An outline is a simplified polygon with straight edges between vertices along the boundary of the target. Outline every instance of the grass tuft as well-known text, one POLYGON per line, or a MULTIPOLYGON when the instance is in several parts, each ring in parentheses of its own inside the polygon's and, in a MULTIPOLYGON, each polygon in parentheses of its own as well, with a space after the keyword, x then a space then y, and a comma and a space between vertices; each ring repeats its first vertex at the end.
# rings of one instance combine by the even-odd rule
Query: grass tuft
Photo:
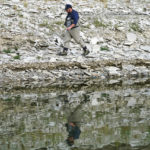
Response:
POLYGON ((132 23, 130 26, 131 29, 137 32, 142 33, 143 31, 138 24, 139 23, 132 23))
POLYGON ((3 52, 7 53, 11 53, 11 50, 9 49, 4 49, 3 52))
POLYGON ((12 58, 16 59, 20 59, 20 55, 17 55, 12 58))
POLYGON ((99 49, 102 51, 109 51, 109 50, 108 46, 103 46, 99 49))
POLYGON ((25 8, 29 7, 28 6, 28 4, 26 0, 23 5, 24 5, 25 8))
POLYGON ((103 23, 98 20, 95 20, 93 24, 96 26, 94 27, 107 27, 107 25, 103 23))

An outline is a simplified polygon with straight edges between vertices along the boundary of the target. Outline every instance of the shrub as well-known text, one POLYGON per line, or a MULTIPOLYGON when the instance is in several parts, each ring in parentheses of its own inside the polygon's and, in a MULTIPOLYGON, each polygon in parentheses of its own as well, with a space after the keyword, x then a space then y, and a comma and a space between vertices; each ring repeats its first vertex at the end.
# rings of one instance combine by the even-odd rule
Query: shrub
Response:
POLYGON ((131 29, 137 32, 138 32, 142 33, 143 31, 138 24, 139 23, 132 23, 130 26, 131 29))

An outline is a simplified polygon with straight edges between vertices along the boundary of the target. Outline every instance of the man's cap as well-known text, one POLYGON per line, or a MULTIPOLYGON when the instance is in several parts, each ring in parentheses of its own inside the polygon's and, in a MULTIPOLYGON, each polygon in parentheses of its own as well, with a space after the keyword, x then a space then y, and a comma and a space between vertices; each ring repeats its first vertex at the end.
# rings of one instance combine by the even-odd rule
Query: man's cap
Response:
POLYGON ((72 5, 68 4, 65 5, 65 10, 70 9, 68 8, 72 8, 72 5))

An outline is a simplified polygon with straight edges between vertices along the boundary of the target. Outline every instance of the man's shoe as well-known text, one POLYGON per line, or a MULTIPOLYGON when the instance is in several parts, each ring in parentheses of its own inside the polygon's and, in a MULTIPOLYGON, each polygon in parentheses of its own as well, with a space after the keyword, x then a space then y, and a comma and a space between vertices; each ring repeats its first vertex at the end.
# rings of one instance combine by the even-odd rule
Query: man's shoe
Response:
POLYGON ((84 51, 82 55, 85 56, 89 54, 91 52, 87 49, 86 45, 84 48, 83 46, 83 51, 84 51))
POLYGON ((64 46, 62 53, 61 51, 58 55, 62 56, 66 56, 67 54, 68 48, 65 48, 64 46))

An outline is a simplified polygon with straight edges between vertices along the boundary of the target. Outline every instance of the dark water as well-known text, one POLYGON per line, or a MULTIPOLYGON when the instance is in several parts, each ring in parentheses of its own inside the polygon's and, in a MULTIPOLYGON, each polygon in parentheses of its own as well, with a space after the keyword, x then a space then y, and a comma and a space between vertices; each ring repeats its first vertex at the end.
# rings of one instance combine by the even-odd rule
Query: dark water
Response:
POLYGON ((0 93, 0 150, 66 150, 70 149, 75 150, 136 150, 134 149, 143 150, 150 150, 150 84, 140 85, 132 85, 128 86, 124 85, 120 86, 109 86, 101 85, 98 87, 93 87, 89 88, 83 87, 79 89, 67 89, 69 90, 55 89, 17 90, 8 92, 2 91, 0 93), (69 136, 77 135, 78 139, 74 140, 74 143, 72 147, 68 146, 66 140, 69 136), (70 130, 65 125, 67 122, 69 126, 71 122, 77 127, 70 130), (79 130, 82 132, 79 134, 79 130), (74 133, 70 132, 74 131, 74 133))

